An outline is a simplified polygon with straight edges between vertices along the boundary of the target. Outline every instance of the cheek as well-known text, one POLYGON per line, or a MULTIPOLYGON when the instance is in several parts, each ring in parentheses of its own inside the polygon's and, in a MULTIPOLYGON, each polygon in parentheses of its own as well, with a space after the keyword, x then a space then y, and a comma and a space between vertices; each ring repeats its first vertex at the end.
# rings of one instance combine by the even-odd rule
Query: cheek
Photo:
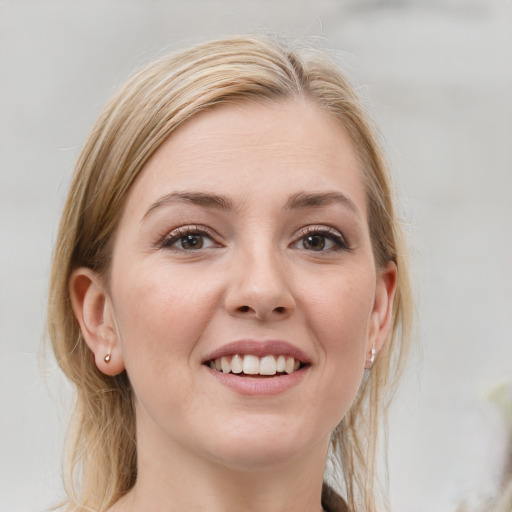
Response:
POLYGON ((123 355, 129 376, 133 381, 137 373, 149 371, 155 375, 187 375, 186 369, 189 365, 191 353, 215 310, 217 288, 213 280, 191 280, 189 273, 173 272, 164 265, 154 265, 149 269, 141 269, 137 272, 126 273, 123 280, 118 280, 116 310, 120 330, 123 355))
POLYGON ((354 272, 347 275, 334 276, 323 284, 310 299, 310 321, 318 332, 319 340, 324 349, 326 354, 349 354, 364 353, 369 330, 369 323, 374 301, 375 283, 370 274, 354 272))
POLYGON ((334 426, 339 422, 350 406, 357 393, 363 376, 369 329, 369 323, 374 301, 374 282, 371 275, 355 273, 345 278, 332 279, 325 283, 321 294, 317 294, 311 298, 308 320, 310 329, 314 334, 318 345, 325 378, 321 383, 322 388, 320 392, 331 405, 332 422, 334 426))

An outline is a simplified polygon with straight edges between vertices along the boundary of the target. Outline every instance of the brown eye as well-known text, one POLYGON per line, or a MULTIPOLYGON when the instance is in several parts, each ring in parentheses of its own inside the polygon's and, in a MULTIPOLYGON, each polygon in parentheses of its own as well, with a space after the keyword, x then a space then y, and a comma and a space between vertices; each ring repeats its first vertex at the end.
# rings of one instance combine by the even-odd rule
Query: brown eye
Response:
POLYGON ((325 249, 326 243, 325 236, 318 234, 314 234, 312 235, 308 235, 302 238, 302 244, 304 249, 316 251, 321 251, 325 249))
POLYGON ((163 248, 181 251, 195 251, 217 247, 220 245, 214 240, 214 235, 206 231, 206 228, 200 228, 192 226, 190 227, 181 227, 174 230, 162 241, 161 246, 163 248))
POLYGON ((204 242, 203 235, 195 234, 190 234, 183 237, 179 241, 182 249, 188 250, 199 249, 203 248, 204 242))
POLYGON ((309 226, 302 229, 297 235, 296 241, 292 245, 293 248, 309 251, 325 253, 343 250, 350 250, 342 234, 337 230, 328 226, 309 226))

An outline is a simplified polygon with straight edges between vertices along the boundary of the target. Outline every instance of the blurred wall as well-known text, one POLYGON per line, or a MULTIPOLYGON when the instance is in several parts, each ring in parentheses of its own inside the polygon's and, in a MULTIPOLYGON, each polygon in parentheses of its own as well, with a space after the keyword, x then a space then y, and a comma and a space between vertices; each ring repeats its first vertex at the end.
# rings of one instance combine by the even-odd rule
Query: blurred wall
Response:
POLYGON ((391 414, 390 459, 392 505, 395 512, 452 512, 464 500, 472 511, 494 492, 503 461, 505 430, 496 411, 484 399, 493 387, 512 378, 512 264, 512 2, 507 0, 355 1, 331 0, 199 1, 131 0, 0 0, 0 489, 0 512, 42 511, 61 497, 60 462, 68 402, 67 387, 50 359, 42 373, 39 364, 39 347, 43 325, 49 263, 59 215, 74 162, 92 123, 112 91, 136 66, 157 54, 221 34, 269 31, 296 37, 321 37, 320 45, 339 50, 341 61, 360 86, 381 129, 402 198, 403 214, 411 238, 420 338, 391 414))

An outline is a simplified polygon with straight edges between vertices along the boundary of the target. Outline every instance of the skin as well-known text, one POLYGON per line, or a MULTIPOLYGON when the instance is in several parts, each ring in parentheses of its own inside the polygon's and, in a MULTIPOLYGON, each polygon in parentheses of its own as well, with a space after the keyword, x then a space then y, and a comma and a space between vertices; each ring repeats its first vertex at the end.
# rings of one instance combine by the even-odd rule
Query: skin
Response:
POLYGON ((392 263, 379 271, 375 266, 367 221, 366 196, 355 148, 345 131, 328 114, 302 100, 281 102, 218 106, 185 122, 152 156, 129 193, 115 239, 109 283, 87 268, 76 269, 70 283, 74 311, 100 371, 112 376, 126 369, 135 393, 139 466, 136 487, 112 507, 111 511, 152 510, 267 511, 320 510, 320 494, 330 433, 347 411, 356 394, 373 347, 379 352, 388 331, 397 270, 392 263), (301 380, 292 388, 272 396, 242 395, 220 383, 203 363, 205 356, 229 342, 240 339, 286 341, 306 353, 311 363, 301 380), (229 209, 184 200, 162 201, 165 195, 178 192, 222 195, 232 203, 229 209), (292 195, 341 193, 347 200, 288 208, 292 195), (192 234, 202 248, 183 247, 183 233, 192 234), (178 239, 168 236, 180 227, 178 239), (106 353, 112 354, 110 362, 103 361, 106 353))

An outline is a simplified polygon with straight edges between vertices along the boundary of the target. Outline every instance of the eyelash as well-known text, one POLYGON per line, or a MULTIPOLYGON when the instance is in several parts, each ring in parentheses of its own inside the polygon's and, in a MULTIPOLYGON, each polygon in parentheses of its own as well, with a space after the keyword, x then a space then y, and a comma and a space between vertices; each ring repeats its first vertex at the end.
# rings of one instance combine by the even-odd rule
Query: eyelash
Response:
POLYGON ((296 240, 293 245, 297 244, 304 240, 308 236, 321 236, 333 242, 334 247, 325 250, 317 251, 311 250, 311 252, 327 252, 344 250, 347 251, 351 250, 351 249, 344 236, 337 230, 329 226, 317 225, 303 227, 297 234, 296 240))
MULTIPOLYGON (((174 244, 187 236, 194 235, 208 238, 213 241, 218 245, 220 245, 214 241, 217 237, 214 231, 210 229, 205 226, 197 226, 185 226, 177 228, 172 231, 167 235, 163 239, 159 245, 161 249, 162 248, 172 249, 174 244)), ((192 251, 192 249, 177 248, 176 246, 175 250, 188 251, 192 251)))
MULTIPOLYGON (((323 250, 316 251, 312 249, 310 252, 330 252, 343 250, 348 251, 351 249, 344 236, 337 230, 328 226, 318 225, 314 225, 301 228, 294 238, 294 242, 290 246, 294 247, 302 241, 302 244, 307 236, 319 236, 330 240, 334 245, 333 247, 323 250)), ((160 248, 172 249, 175 244, 186 237, 191 235, 209 238, 217 246, 221 245, 216 242, 217 236, 215 232, 206 226, 194 225, 196 226, 184 226, 175 229, 165 236, 159 244, 160 248)), ((174 248, 179 251, 193 252, 195 250, 175 247, 174 248)), ((196 250, 204 249, 202 247, 196 250)), ((302 249, 307 250, 304 246, 302 249)))

